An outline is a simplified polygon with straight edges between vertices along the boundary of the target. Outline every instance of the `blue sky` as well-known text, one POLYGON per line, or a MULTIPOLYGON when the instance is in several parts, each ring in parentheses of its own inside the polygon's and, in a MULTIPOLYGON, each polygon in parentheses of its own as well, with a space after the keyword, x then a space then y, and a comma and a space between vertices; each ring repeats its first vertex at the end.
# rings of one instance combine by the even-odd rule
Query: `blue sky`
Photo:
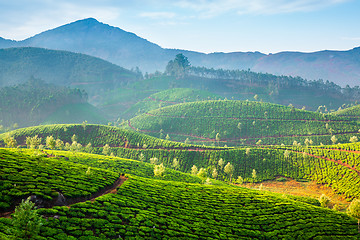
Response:
POLYGON ((165 48, 175 48, 205 52, 212 52, 257 51, 265 53, 274 53, 282 51, 299 51, 308 52, 328 49, 333 50, 348 50, 360 45, 360 1, 356 0, 215 0, 182 0, 178 1, 158 0, 79 0, 75 1, 71 0, 0 0, 0 36, 7 39, 21 40, 41 32, 70 22, 89 17, 93 17, 100 21, 134 33, 165 48))

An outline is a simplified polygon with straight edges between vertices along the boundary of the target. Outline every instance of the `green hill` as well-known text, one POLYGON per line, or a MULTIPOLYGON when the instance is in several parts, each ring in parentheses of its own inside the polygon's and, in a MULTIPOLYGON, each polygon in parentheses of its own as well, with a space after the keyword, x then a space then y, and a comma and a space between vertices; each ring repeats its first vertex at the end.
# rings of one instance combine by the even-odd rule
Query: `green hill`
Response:
POLYGON ((88 103, 78 103, 76 104, 71 104, 65 105, 58 109, 45 119, 42 123, 46 125, 49 124, 53 124, 76 123, 81 123, 85 121, 89 123, 100 124, 105 124, 109 121, 105 118, 103 113, 92 105, 88 103))
POLYGON ((128 123, 128 128, 137 129, 146 134, 163 138, 167 135, 174 141, 184 141, 188 138, 190 142, 198 144, 229 146, 237 145, 272 144, 291 144, 295 141, 302 143, 307 139, 318 145, 321 143, 330 144, 332 135, 336 135, 339 142, 349 142, 350 136, 359 136, 360 125, 345 118, 320 113, 297 109, 274 104, 248 101, 204 101, 200 102, 186 103, 166 107, 151 111, 133 118, 128 123))
MULTIPOLYGON (((32 137, 36 135, 43 138, 41 144, 45 145, 45 138, 49 135, 71 144, 71 138, 75 133, 77 137, 77 143, 65 147, 73 152, 81 151, 102 154, 106 143, 110 146, 108 153, 120 157, 150 162, 155 158, 158 163, 163 163, 166 168, 174 168, 174 158, 178 161, 177 169, 183 172, 190 173, 194 165, 199 169, 203 168, 206 176, 225 181, 235 180, 240 176, 247 182, 259 182, 267 180, 272 180, 279 176, 302 180, 303 179, 315 181, 320 184, 326 184, 338 192, 349 198, 360 197, 360 186, 358 153, 360 146, 356 143, 330 146, 329 153, 323 152, 314 152, 321 147, 299 146, 262 146, 242 148, 226 148, 204 147, 168 141, 159 139, 139 133, 113 127, 97 125, 52 125, 46 126, 31 127, 12 131, 8 134, 16 139, 17 143, 24 146, 26 137, 32 137), (339 145, 345 148, 351 148, 354 152, 341 152, 333 150, 338 148, 339 145), (227 164, 231 164, 234 168, 231 175, 223 169, 227 164), (252 176, 255 169, 256 177, 252 176)), ((75 162, 101 168, 103 163, 87 157, 82 161, 75 158, 75 162)), ((3 145, 3 141, 7 138, 7 134, 1 134, 0 139, 0 145, 3 145)))
MULTIPOLYGON (((299 239, 358 239, 357 221, 342 213, 318 207, 316 201, 308 200, 304 203, 304 199, 232 186, 222 186, 187 183, 182 180, 195 178, 190 176, 186 178, 179 175, 171 181, 154 178, 153 174, 146 170, 150 165, 143 162, 86 154, 52 151, 62 156, 54 158, 45 155, 39 156, 31 156, 32 149, 23 152, 13 149, 0 149, 3 156, 0 167, 2 172, 0 182, 6 182, 0 193, 12 192, 19 197, 32 193, 47 196, 46 192, 67 190, 71 187, 80 188, 85 187, 84 192, 95 190, 97 186, 106 186, 104 182, 99 180, 105 178, 110 184, 118 175, 132 173, 123 184, 116 187, 113 192, 105 192, 105 194, 90 201, 84 200, 72 205, 38 209, 39 214, 46 218, 37 239, 113 239, 117 238, 130 239, 172 238, 177 239, 299 239), (87 168, 92 164, 102 165, 101 168, 87 168), (90 165, 72 163, 72 161, 88 162, 90 165), (73 178, 77 178, 77 184, 71 184, 73 178), (136 174, 144 176, 139 178, 136 174), (69 171, 70 166, 73 170, 69 171)), ((0 218, 0 232, 4 235, 11 226, 11 218, 0 218)), ((170 171, 164 176, 173 175, 176 171, 170 171)))
POLYGON ((215 99, 219 99, 221 96, 206 91, 188 88, 172 88, 174 89, 169 89, 152 94, 146 98, 139 102, 133 105, 120 116, 123 118, 128 119, 145 112, 163 107, 185 102, 191 102, 204 100, 215 99))
POLYGON ((360 105, 357 105, 343 109, 337 111, 332 113, 333 115, 337 116, 341 116, 352 120, 357 121, 360 119, 360 105))
POLYGON ((78 89, 73 89, 66 87, 48 84, 43 81, 38 79, 31 78, 27 82, 13 86, 11 86, 0 88, 0 125, 3 125, 5 129, 11 127, 16 123, 17 126, 22 127, 41 124, 42 123, 80 123, 86 119, 89 123, 106 123, 107 121, 102 116, 103 114, 93 106, 87 103, 87 93, 78 89))
POLYGON ((22 83, 31 76, 45 80, 46 82, 58 85, 75 87, 85 89, 91 98, 107 90, 122 86, 137 79, 137 75, 130 71, 101 59, 82 54, 70 52, 45 49, 39 48, 26 47, 24 48, 16 48, 0 49, 0 87, 8 86, 22 83))

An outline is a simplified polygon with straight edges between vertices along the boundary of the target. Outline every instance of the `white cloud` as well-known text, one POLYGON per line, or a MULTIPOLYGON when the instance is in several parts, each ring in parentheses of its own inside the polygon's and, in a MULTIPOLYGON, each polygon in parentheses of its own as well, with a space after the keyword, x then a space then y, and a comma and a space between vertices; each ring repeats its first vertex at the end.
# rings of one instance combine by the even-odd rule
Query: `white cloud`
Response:
POLYGON ((143 12, 142 14, 141 12, 139 16, 147 18, 156 19, 171 19, 177 16, 176 15, 176 14, 172 12, 143 12))
POLYGON ((230 12, 234 12, 238 14, 252 14, 259 15, 278 14, 283 13, 302 12, 313 11, 324 8, 334 5, 350 1, 351 0, 270 0, 203 0, 182 0, 175 5, 184 9, 192 10, 198 12, 200 17, 212 17, 226 13, 230 12))

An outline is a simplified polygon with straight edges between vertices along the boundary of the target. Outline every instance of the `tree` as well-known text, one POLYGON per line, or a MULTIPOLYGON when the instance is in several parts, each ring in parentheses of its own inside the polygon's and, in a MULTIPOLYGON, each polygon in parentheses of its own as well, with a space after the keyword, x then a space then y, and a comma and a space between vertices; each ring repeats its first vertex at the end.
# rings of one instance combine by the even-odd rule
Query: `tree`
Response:
POLYGON ((319 198, 320 205, 323 207, 328 207, 329 203, 330 203, 330 199, 324 194, 322 194, 319 198))
POLYGON ((219 145, 219 143, 221 138, 219 133, 217 133, 215 138, 219 145))
POLYGON ((172 166, 176 171, 178 169, 180 165, 178 160, 176 159, 178 158, 174 158, 173 161, 172 166))
POLYGON ((170 137, 168 133, 165 138, 165 139, 169 141, 170 139, 170 137))
POLYGON ((150 163, 155 165, 158 164, 158 158, 154 157, 152 158, 150 158, 150 163))
POLYGON ((82 126, 85 132, 86 129, 87 123, 87 122, 86 120, 82 122, 82 126))
POLYGON ((197 174, 197 176, 201 178, 205 178, 207 174, 206 175, 206 171, 205 168, 200 168, 200 169, 197 174))
POLYGON ((347 213, 348 215, 353 217, 357 219, 358 221, 358 231, 360 234, 360 200, 356 199, 354 199, 349 206, 347 210, 347 213))
POLYGON ((231 179, 234 171, 234 167, 229 161, 226 166, 224 168, 224 172, 229 175, 229 179, 231 183, 231 179))
POLYGON ((9 135, 11 134, 6 134, 5 138, 4 139, 4 143, 5 143, 7 147, 11 148, 15 148, 17 146, 17 142, 15 138, 12 136, 9 135))
POLYGON ((221 170, 222 168, 223 167, 225 163, 223 159, 221 157, 219 161, 218 160, 218 164, 220 168, 221 170))
POLYGON ((236 183, 241 185, 241 183, 242 185, 244 181, 242 177, 240 176, 239 175, 236 181, 235 180, 236 183))
POLYGON ((140 153, 139 158, 139 160, 143 162, 145 159, 145 157, 143 153, 140 153))
POLYGON ((71 137, 72 142, 77 142, 78 138, 75 134, 71 137))
POLYGON ((193 175, 197 175, 198 171, 198 167, 197 169, 196 165, 193 165, 191 169, 191 174, 193 175))
POLYGON ((354 136, 350 137, 349 141, 352 143, 354 143, 358 141, 358 140, 357 136, 354 136))
POLYGON ((287 158, 290 156, 290 151, 289 150, 285 150, 284 153, 284 157, 287 158))
POLYGON ((53 136, 47 136, 46 139, 46 146, 52 150, 54 149, 56 145, 56 141, 53 136))
POLYGON ((10 231, 12 235, 16 237, 16 239, 33 239, 37 236, 40 231, 40 229, 43 224, 43 220, 41 216, 37 212, 35 208, 35 203, 30 202, 30 196, 24 201, 23 199, 19 206, 17 206, 13 215, 12 216, 11 225, 14 227, 10 231))
POLYGON ((257 174, 255 169, 253 169, 252 173, 252 177, 254 181, 257 177, 257 174))
POLYGON ((174 60, 169 61, 166 67, 165 73, 168 75, 178 77, 176 78, 181 78, 185 76, 187 73, 190 66, 190 64, 187 57, 186 57, 181 53, 179 54, 177 54, 174 60))
POLYGON ((154 168, 154 176, 158 177, 162 177, 162 176, 165 171, 165 167, 162 162, 160 165, 155 165, 154 168))
POLYGON ((212 178, 216 179, 218 175, 218 172, 216 168, 214 168, 212 172, 212 178))
POLYGON ((337 140, 338 140, 334 134, 331 138, 332 143, 335 144, 336 144, 337 140))
POLYGON ((102 154, 103 153, 105 155, 109 155, 110 151, 110 147, 107 143, 103 148, 102 154))
POLYGON ((242 123, 240 121, 237 126, 237 127, 241 132, 241 127, 242 123))
POLYGON ((56 139, 55 146, 57 149, 62 150, 64 147, 64 142, 62 140, 58 139, 56 139))
POLYGON ((38 135, 33 136, 35 137, 26 137, 26 145, 32 149, 35 149, 41 144, 42 138, 39 138, 38 135))
POLYGON ((91 152, 93 148, 92 149, 92 145, 93 144, 89 143, 85 146, 85 152, 90 153, 91 153, 91 152))

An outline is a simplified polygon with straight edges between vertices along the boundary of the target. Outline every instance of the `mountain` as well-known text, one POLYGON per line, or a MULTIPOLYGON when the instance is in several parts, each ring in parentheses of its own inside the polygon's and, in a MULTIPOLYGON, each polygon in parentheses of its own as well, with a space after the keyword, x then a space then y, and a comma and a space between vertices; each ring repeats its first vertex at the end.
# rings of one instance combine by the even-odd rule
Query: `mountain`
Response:
POLYGON ((46 49, 29 47, 22 47, 18 48, 14 48, 0 49, 0 86, 7 86, 22 83, 32 77, 43 79, 48 83, 65 86, 77 87, 86 90, 91 96, 104 90, 125 85, 129 82, 135 81, 137 77, 135 73, 101 59, 82 54, 65 51, 50 50, 46 49))
POLYGON ((322 51, 310 53, 292 52, 284 52, 268 55, 257 52, 214 53, 206 54, 192 51, 188 51, 176 49, 165 49, 138 36, 133 33, 127 32, 119 28, 110 26, 99 22, 95 19, 90 18, 70 23, 62 26, 36 35, 30 38, 18 42, 0 39, 0 48, 19 46, 29 46, 77 52, 87 54, 101 58, 126 68, 132 68, 138 66, 144 72, 163 71, 169 60, 173 59, 176 54, 181 53, 188 57, 191 63, 195 66, 204 66, 210 68, 239 69, 251 69, 255 71, 294 76, 300 76, 312 80, 322 79, 332 81, 344 87, 348 84, 351 86, 360 85, 360 61, 359 63, 360 50, 358 47, 348 51, 322 51))
POLYGON ((0 48, 6 48, 11 47, 16 44, 16 41, 14 41, 2 38, 1 36, 0 39, 0 48))

